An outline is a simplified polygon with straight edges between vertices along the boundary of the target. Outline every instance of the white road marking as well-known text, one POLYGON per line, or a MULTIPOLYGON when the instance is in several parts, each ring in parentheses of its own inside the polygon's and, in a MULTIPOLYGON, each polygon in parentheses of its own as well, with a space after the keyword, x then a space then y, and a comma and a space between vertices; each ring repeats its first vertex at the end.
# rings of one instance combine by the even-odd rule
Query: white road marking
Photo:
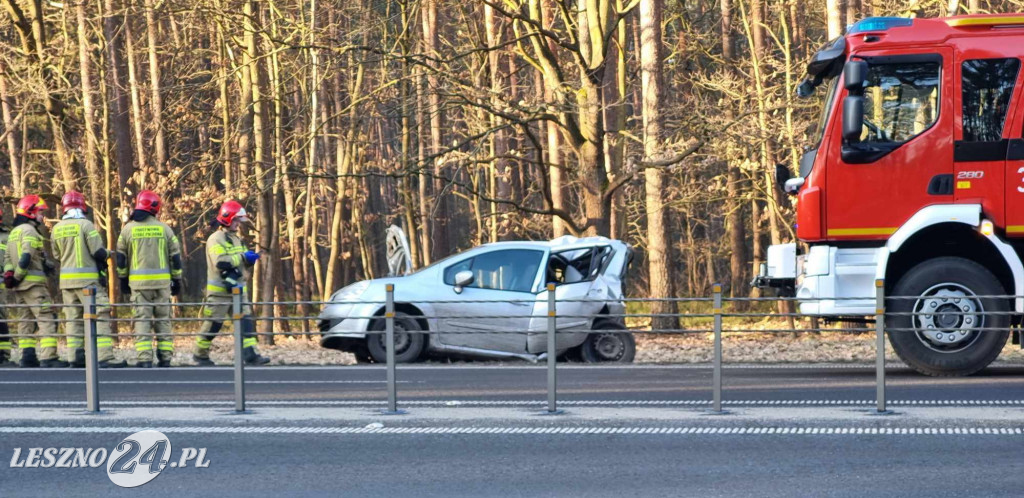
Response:
MULTIPOLYGON (((754 406, 874 406, 877 402, 872 399, 856 400, 726 400, 722 402, 723 406, 749 407, 754 406)), ((399 402, 401 406, 457 407, 544 406, 546 402, 542 400, 410 400, 399 402)), ((712 405, 710 400, 559 400, 558 405, 565 406, 695 406, 705 407, 712 405)), ((1024 406, 1024 399, 1012 400, 887 400, 889 406, 1024 406)), ((333 400, 311 401, 287 400, 247 400, 246 404, 254 406, 378 406, 385 404, 386 400, 333 400)), ((221 406, 234 405, 232 400, 217 401, 203 400, 187 401, 175 400, 151 401, 102 401, 103 406, 221 406)), ((0 406, 9 407, 52 406, 84 406, 84 401, 41 400, 37 401, 0 401, 0 406)))
POLYGON ((927 427, 882 428, 878 427, 644 427, 397 427, 277 426, 266 427, 255 426, 189 426, 143 427, 93 426, 84 427, 26 426, 0 426, 0 433, 9 434, 59 433, 66 434, 134 433, 143 430, 155 430, 166 433, 203 434, 355 434, 388 435, 420 434, 443 435, 507 434, 528 435, 702 435, 826 435, 832 436, 885 435, 1024 435, 1022 428, 962 427, 931 428, 927 427))
MULTIPOLYGON (((385 384, 386 380, 246 380, 245 384, 385 384)), ((168 380, 164 381, 99 381, 100 384, 194 384, 234 384, 233 380, 214 381, 212 380, 168 380)), ((29 384, 41 384, 45 385, 58 384, 72 384, 83 385, 83 381, 69 381, 57 380, 53 381, 41 380, 35 381, 0 381, 0 385, 12 384, 16 385, 29 384)), ((399 384, 403 384, 413 383, 412 381, 395 381, 399 384)))

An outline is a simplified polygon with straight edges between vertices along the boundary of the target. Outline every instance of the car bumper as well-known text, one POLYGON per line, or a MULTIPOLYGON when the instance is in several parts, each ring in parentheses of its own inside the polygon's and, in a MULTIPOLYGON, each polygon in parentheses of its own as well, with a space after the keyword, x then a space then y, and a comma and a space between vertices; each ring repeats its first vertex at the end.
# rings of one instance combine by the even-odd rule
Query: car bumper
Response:
POLYGON ((328 345, 333 344, 345 344, 350 341, 342 341, 338 339, 365 339, 372 317, 379 307, 374 305, 365 305, 357 303, 333 303, 326 306, 320 315, 318 324, 321 335, 321 346, 339 349, 328 345))

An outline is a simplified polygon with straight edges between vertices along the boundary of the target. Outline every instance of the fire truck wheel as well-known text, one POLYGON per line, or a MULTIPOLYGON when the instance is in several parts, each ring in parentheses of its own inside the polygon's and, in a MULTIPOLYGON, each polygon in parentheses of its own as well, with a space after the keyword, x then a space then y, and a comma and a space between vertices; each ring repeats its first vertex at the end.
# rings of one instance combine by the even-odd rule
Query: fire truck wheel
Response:
POLYGON ((903 276, 894 287, 890 296, 915 296, 910 299, 887 299, 886 325, 893 348, 900 358, 917 371, 932 376, 960 376, 973 374, 989 365, 1000 353, 1008 338, 1010 323, 1010 299, 987 297, 1005 295, 1005 290, 994 275, 986 268, 972 261, 957 257, 942 257, 920 263, 903 276))

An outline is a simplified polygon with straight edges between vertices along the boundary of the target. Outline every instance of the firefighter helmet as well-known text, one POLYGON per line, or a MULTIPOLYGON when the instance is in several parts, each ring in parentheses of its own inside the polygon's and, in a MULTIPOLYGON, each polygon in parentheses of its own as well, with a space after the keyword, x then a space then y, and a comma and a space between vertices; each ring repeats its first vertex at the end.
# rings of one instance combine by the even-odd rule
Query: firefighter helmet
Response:
POLYGON ((87 210, 87 205, 86 200, 83 194, 77 191, 71 190, 64 194, 61 201, 62 208, 62 212, 65 213, 72 209, 81 209, 83 212, 87 210))
POLYGON ((34 194, 23 196, 17 205, 15 214, 34 219, 41 215, 48 207, 45 201, 39 196, 34 194))
POLYGON ((235 220, 242 222, 248 221, 248 215, 244 207, 238 202, 234 200, 228 200, 222 204, 216 219, 219 224, 226 227, 231 225, 235 220))
POLYGON ((145 190, 140 192, 137 198, 135 209, 147 212, 153 215, 159 214, 162 202, 160 197, 156 192, 145 190))

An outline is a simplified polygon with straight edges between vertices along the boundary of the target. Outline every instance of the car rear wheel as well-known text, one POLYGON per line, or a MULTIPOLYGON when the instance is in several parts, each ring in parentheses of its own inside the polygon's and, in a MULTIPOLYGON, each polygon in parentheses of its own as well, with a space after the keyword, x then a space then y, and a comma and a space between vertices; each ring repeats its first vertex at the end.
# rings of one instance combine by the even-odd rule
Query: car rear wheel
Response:
POLYGON ((919 372, 934 376, 954 376, 969 375, 987 367, 998 355, 1007 341, 1010 324, 1010 299, 981 296, 1000 296, 1006 293, 996 277, 984 267, 972 261, 955 257, 945 257, 927 261, 916 266, 900 279, 893 290, 893 296, 914 296, 914 299, 893 299, 888 301, 888 311, 895 312, 886 317, 886 324, 893 349, 902 360, 919 372))
MULTIPOLYGON (((424 350, 426 341, 419 322, 413 317, 401 312, 396 312, 394 320, 395 358, 395 363, 408 363, 416 361, 424 350)), ((385 320, 381 318, 374 321, 370 327, 371 331, 381 331, 367 336, 367 349, 374 362, 381 363, 386 363, 387 358, 386 349, 386 333, 381 333, 387 329, 385 320)))
POLYGON ((622 324, 608 320, 597 320, 593 326, 594 332, 590 333, 580 348, 580 354, 585 363, 602 363, 606 362, 625 363, 630 363, 634 360, 636 349, 635 339, 631 333, 622 331, 627 330, 622 324))

